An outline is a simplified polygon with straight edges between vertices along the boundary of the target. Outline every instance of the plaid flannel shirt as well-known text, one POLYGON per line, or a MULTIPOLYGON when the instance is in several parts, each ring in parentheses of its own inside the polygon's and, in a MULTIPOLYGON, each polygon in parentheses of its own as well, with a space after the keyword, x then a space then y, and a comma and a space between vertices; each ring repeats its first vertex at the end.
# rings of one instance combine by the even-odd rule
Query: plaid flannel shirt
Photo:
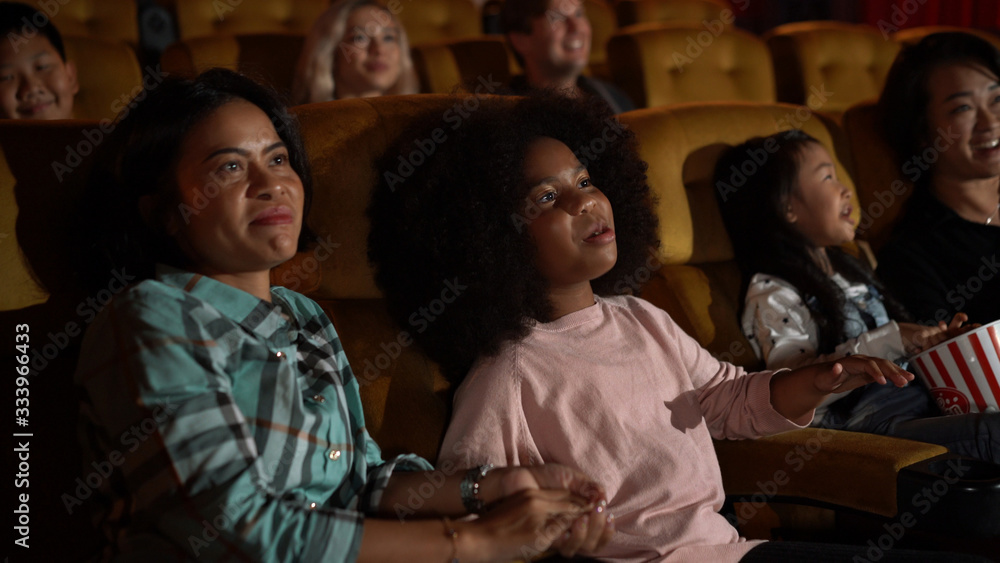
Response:
POLYGON ((288 289, 273 287, 272 304, 207 277, 161 267, 156 280, 141 282, 111 302, 88 329, 75 381, 86 391, 81 409, 91 458, 84 464, 88 472, 111 473, 98 486, 99 517, 116 551, 123 555, 175 553, 206 560, 354 561, 359 551, 364 513, 374 510, 393 470, 431 470, 429 463, 415 456, 400 456, 386 463, 365 428, 359 388, 331 322, 316 303, 288 289))

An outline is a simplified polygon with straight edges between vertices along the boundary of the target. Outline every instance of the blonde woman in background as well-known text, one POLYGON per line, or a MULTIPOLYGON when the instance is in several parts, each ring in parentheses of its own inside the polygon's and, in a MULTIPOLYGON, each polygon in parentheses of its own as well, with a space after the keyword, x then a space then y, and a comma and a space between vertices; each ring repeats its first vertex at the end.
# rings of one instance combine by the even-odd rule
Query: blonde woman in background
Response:
POLYGON ((418 93, 419 86, 410 55, 408 41, 405 30, 391 13, 380 3, 373 0, 337 0, 320 16, 310 32, 298 62, 292 92, 292 105, 347 98, 418 93))

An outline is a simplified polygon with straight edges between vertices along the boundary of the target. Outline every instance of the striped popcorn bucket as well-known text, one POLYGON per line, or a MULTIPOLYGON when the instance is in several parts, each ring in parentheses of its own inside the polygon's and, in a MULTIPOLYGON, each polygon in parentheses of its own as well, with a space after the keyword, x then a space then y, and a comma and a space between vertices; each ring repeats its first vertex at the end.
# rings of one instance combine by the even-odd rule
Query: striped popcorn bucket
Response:
POLYGON ((944 414, 959 414, 985 412, 997 412, 1000 408, 1000 321, 996 321, 942 343, 915 356, 910 365, 927 385, 944 414))

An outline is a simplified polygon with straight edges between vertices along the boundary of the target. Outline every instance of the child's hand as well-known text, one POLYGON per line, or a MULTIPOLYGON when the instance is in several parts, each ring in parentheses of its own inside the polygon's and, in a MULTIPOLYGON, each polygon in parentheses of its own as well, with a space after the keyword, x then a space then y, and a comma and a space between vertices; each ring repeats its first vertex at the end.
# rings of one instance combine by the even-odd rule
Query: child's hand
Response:
POLYGON ((836 361, 810 365, 790 371, 780 371, 773 374, 770 384, 771 404, 776 411, 797 424, 804 425, 811 421, 814 409, 831 393, 843 393, 872 382, 883 384, 890 382, 902 388, 915 377, 888 360, 865 356, 854 355, 836 361))
POLYGON ((606 494, 603 488, 586 475, 569 467, 556 464, 546 464, 537 466, 513 467, 496 470, 501 473, 500 492, 503 497, 515 495, 518 491, 532 489, 546 489, 565 490, 570 492, 587 503, 580 514, 574 518, 568 528, 552 545, 565 557, 571 557, 577 553, 594 553, 611 539, 614 532, 614 517, 607 508, 606 494))
POLYGON ((843 358, 837 361, 820 364, 814 380, 817 389, 822 393, 843 393, 872 382, 883 384, 890 382, 901 388, 914 379, 914 375, 904 370, 895 364, 887 360, 865 356, 857 355, 843 358))
POLYGON ((940 321, 937 326, 925 326, 912 323, 897 323, 907 354, 911 356, 918 354, 940 343, 978 327, 978 324, 962 326, 968 321, 967 314, 959 312, 955 315, 948 325, 944 321, 940 321))

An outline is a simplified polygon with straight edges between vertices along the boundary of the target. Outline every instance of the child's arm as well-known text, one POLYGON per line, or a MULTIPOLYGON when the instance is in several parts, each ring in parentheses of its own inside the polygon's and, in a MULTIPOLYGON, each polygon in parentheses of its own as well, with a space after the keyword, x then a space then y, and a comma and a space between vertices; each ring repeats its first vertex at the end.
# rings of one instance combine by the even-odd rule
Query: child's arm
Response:
POLYGON ((816 407, 820 405, 828 395, 843 393, 871 382, 886 384, 890 382, 902 388, 915 377, 888 360, 863 356, 850 356, 834 362, 820 363, 790 371, 784 371, 773 374, 770 383, 771 403, 775 411, 798 424, 808 424, 816 407))
POLYGON ((843 342, 831 354, 820 354, 818 350, 818 327, 809 310, 794 287, 783 280, 769 275, 757 274, 752 280, 747 292, 743 326, 744 335, 755 345, 755 351, 765 362, 768 369, 788 368, 792 369, 818 363, 833 361, 849 355, 864 355, 889 359, 901 358, 907 355, 899 325, 892 322, 843 342))

